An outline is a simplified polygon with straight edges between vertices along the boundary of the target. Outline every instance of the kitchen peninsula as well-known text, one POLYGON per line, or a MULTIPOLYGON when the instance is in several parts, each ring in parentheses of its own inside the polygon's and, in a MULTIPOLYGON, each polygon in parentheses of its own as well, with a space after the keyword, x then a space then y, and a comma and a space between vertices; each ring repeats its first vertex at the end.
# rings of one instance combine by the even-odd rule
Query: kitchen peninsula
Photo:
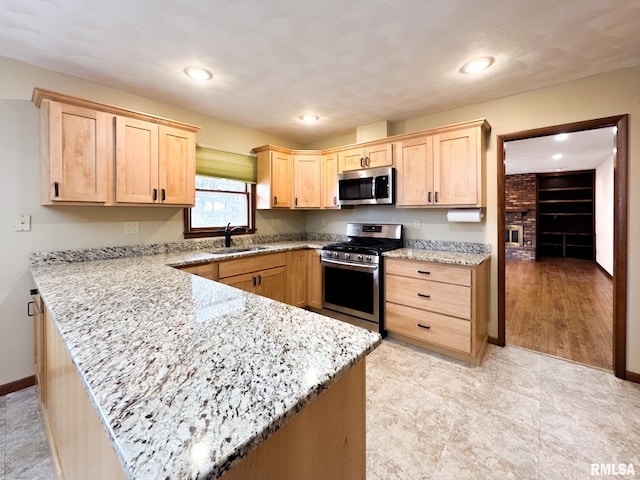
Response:
POLYGON ((46 307, 43 320, 46 363, 40 379, 41 396, 48 427, 65 478, 224 478, 365 478, 365 409, 364 372, 365 356, 381 342, 379 334, 171 268, 206 258, 207 253, 175 253, 72 262, 54 255, 32 257, 31 271, 46 307), (83 420, 83 414, 93 414, 93 419, 83 420))

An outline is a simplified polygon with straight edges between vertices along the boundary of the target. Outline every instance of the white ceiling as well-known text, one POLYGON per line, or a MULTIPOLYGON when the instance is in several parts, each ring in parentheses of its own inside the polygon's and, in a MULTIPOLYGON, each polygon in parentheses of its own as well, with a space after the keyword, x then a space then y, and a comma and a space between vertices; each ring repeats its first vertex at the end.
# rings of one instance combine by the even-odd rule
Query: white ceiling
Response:
POLYGON ((505 142, 505 171, 506 175, 526 173, 538 173, 594 169, 613 155, 615 144, 615 130, 611 127, 570 133, 566 139, 560 142, 555 135, 505 142), (562 154, 562 159, 552 159, 554 154, 562 154))
POLYGON ((75 0, 0 0, 0 55, 135 93, 211 116, 303 142, 307 142, 353 131, 358 126, 384 120, 394 122, 640 64, 640 0, 629 0, 339 0, 302 1, 298 0, 117 0, 86 2, 75 0), (457 69, 471 57, 492 54, 497 59, 490 69, 475 76, 461 75, 457 69), (200 64, 215 73, 212 81, 198 84, 181 73, 187 64, 200 64), (297 116, 310 112, 322 117, 314 126, 301 124, 297 116))

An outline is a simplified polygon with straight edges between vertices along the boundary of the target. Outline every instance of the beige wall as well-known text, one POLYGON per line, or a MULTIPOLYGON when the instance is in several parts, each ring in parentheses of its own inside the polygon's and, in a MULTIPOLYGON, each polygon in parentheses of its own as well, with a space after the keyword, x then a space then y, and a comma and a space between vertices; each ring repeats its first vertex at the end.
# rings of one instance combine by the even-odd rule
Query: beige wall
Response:
MULTIPOLYGON (((408 236, 416 238, 476 241, 491 244, 492 253, 490 335, 497 336, 497 212, 497 165, 496 136, 524 130, 622 114, 629 113, 629 228, 627 346, 627 370, 640 373, 640 297, 632 293, 640 290, 640 251, 633 247, 640 236, 640 125, 638 119, 640 95, 640 67, 599 75, 585 79, 418 118, 394 124, 392 130, 397 135, 485 117, 492 126, 487 152, 487 202, 486 221, 483 225, 447 224, 444 210, 433 211, 380 209, 351 210, 330 213, 318 212, 307 214, 307 230, 323 229, 328 232, 340 232, 348 218, 378 218, 383 221, 393 221, 410 225, 414 219, 422 219, 421 230, 407 229, 408 236)), ((338 145, 331 138, 314 144, 315 148, 338 145)))
MULTIPOLYGON (((38 251, 178 241, 182 240, 182 208, 94 207, 43 207, 39 205, 39 111, 30 101, 33 89, 36 86, 100 102, 113 104, 202 126, 197 136, 199 142, 245 152, 256 146, 271 143, 297 148, 301 145, 284 139, 190 112, 165 104, 0 57, 0 160, 2 167, 0 178, 0 216, 2 229, 0 255, 0 385, 32 375, 32 322, 26 315, 26 305, 30 298, 27 292, 34 286, 28 268, 28 253, 38 251), (21 213, 32 215, 32 230, 28 232, 14 232, 14 224, 21 213), (141 232, 137 235, 123 235, 124 221, 138 221, 141 232)), ((257 212, 257 227, 260 234, 285 233, 305 231, 305 212, 257 212), (279 227, 273 228, 271 219, 281 219, 279 227)))

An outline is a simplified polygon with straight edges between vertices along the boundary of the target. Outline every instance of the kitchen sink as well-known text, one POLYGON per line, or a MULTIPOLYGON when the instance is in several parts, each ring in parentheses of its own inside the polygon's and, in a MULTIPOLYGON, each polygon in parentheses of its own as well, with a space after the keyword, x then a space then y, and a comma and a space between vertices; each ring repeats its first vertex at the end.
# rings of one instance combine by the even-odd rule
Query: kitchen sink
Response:
POLYGON ((264 246, 251 246, 249 247, 244 247, 226 248, 210 252, 209 253, 213 255, 223 255, 235 253, 250 252, 266 250, 270 249, 272 247, 264 246))

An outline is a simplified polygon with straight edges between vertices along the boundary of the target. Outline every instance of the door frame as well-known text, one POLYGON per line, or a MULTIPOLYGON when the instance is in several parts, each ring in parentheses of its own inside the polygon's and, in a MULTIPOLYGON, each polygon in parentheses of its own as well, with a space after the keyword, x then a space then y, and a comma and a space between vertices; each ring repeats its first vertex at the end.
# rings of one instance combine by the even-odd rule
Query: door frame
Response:
POLYGON ((497 345, 506 346, 505 289, 505 158, 505 142, 557 134, 611 127, 617 127, 616 144, 617 151, 614 161, 614 242, 613 343, 613 371, 615 376, 623 379, 627 378, 626 364, 627 322, 627 257, 628 181, 628 114, 614 116, 533 129, 497 136, 497 181, 498 219, 497 225, 498 263, 498 333, 497 345))

